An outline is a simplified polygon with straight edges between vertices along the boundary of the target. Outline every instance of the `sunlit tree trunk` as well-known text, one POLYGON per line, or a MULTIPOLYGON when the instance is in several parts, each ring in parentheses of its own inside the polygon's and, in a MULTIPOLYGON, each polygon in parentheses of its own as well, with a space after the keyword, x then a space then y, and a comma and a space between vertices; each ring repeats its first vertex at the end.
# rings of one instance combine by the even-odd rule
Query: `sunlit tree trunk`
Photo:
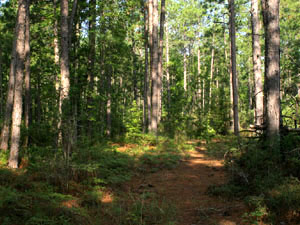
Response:
POLYGON ((16 25, 17 26, 16 39, 16 51, 15 76, 14 97, 12 117, 12 123, 11 140, 10 153, 8 165, 12 168, 18 168, 18 158, 19 152, 21 131, 22 113, 22 97, 24 73, 25 48, 25 41, 26 19, 26 11, 29 1, 27 0, 19 0, 18 5, 18 17, 16 25))
POLYGON ((153 58, 152 79, 152 84, 153 88, 152 93, 152 108, 151 127, 151 131, 156 134, 157 134, 158 130, 158 111, 159 99, 160 91, 159 93, 158 68, 158 54, 159 50, 158 39, 158 0, 153 0, 153 34, 152 32, 153 40, 153 51, 152 49, 153 54, 153 58))
POLYGON ((280 101, 280 38, 279 15, 279 0, 263 0, 263 13, 264 17, 265 37, 265 78, 266 112, 266 123, 267 127, 266 134, 271 146, 274 147, 278 147, 280 140, 280 116, 281 112, 280 101))
POLYGON ((161 118, 162 106, 162 94, 161 96, 162 88, 163 69, 163 55, 164 39, 164 35, 165 17, 165 0, 161 0, 161 6, 160 25, 159 43, 158 62, 158 87, 159 97, 159 101, 158 124, 161 118))
MULTIPOLYGON (((145 57, 144 61, 145 61, 144 81, 144 124, 143 128, 145 133, 147 130, 147 129, 149 121, 147 115, 150 115, 150 110, 148 110, 148 104, 151 104, 148 100, 149 79, 149 63, 148 59, 149 55, 148 46, 148 30, 149 24, 148 26, 149 20, 148 6, 145 4, 144 6, 144 1, 142 0, 143 11, 144 15, 144 45, 145 57)), ((151 110, 151 105, 150 108, 151 110)))
POLYGON ((187 58, 186 47, 184 47, 183 59, 183 63, 184 69, 183 67, 184 72, 183 70, 184 74, 184 90, 186 93, 187 89, 187 58))
POLYGON ((149 28, 148 32, 149 38, 150 59, 150 72, 148 94, 148 130, 152 132, 152 106, 152 92, 153 84, 152 80, 153 66, 153 27, 153 0, 149 0, 148 3, 148 24, 149 28))
MULTIPOLYGON (((57 0, 53 0, 53 4, 54 16, 55 17, 54 20, 53 35, 54 33, 54 61, 57 69, 58 67, 59 69, 59 49, 58 32, 58 27, 57 10, 57 0)), ((55 77, 55 87, 57 95, 59 96, 60 84, 60 78, 58 74, 56 74, 55 77)))
POLYGON ((236 43, 235 38, 236 34, 235 27, 235 5, 234 0, 229 0, 229 5, 230 19, 229 23, 230 25, 230 29, 231 49, 231 62, 232 80, 233 100, 233 108, 234 128, 234 134, 239 137, 239 123, 238 104, 238 91, 237 82, 236 63, 236 43))
MULTIPOLYGON (((66 115, 69 110, 68 106, 70 85, 69 59, 69 37, 68 14, 68 0, 61 0, 61 46, 60 65, 61 79, 60 83, 61 87, 60 89, 59 110, 59 123, 58 127, 61 132, 65 127, 66 130, 67 122, 65 119, 66 115)), ((67 144, 68 140, 65 140, 68 138, 63 138, 64 134, 60 133, 63 135, 59 137, 60 143, 64 142, 64 144, 67 144)))
POLYGON ((108 137, 111 137, 112 126, 111 121, 111 79, 112 71, 110 67, 107 76, 107 100, 106 107, 107 121, 107 126, 106 133, 108 137))
POLYGON ((214 56, 215 52, 214 45, 215 34, 213 33, 212 45, 211 56, 210 73, 209 90, 209 106, 211 110, 212 107, 212 93, 214 75, 214 56))
MULTIPOLYGON (((31 122, 31 89, 30 70, 30 62, 31 64, 30 57, 30 21, 29 4, 28 2, 26 13, 26 23, 25 42, 25 105, 24 118, 25 126, 27 130, 29 129, 31 122)), ((29 143, 29 137, 27 134, 24 141, 24 146, 27 147, 29 143)), ((31 0, 26 0, 29 1, 31 0)))
POLYGON ((197 98, 200 104, 200 108, 202 109, 202 100, 201 102, 202 96, 202 87, 201 82, 202 84, 201 77, 201 56, 200 47, 197 51, 197 78, 198 76, 197 85, 197 98))
POLYGON ((255 124, 258 125, 262 125, 263 121, 263 90, 262 79, 261 62, 261 58, 260 33, 260 28, 261 30, 259 15, 259 5, 258 0, 251 0, 251 7, 252 41, 252 57, 253 65, 254 81, 254 85, 255 107, 255 124))
POLYGON ((170 81, 169 64, 169 35, 167 21, 166 24, 166 28, 165 26, 166 34, 166 72, 167 88, 167 105, 169 111, 170 108, 171 100, 170 85, 170 81))

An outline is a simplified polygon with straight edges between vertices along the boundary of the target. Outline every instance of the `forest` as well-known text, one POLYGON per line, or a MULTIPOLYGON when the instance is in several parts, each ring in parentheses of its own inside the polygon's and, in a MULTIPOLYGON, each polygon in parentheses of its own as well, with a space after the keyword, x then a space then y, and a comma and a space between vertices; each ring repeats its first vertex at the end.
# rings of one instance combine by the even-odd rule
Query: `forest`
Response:
POLYGON ((249 224, 296 225, 300 223, 300 2, 291 0, 62 0, 0 0, 0 217, 0 224, 7 225, 23 224, 28 225, 196 225, 220 225, 249 224))

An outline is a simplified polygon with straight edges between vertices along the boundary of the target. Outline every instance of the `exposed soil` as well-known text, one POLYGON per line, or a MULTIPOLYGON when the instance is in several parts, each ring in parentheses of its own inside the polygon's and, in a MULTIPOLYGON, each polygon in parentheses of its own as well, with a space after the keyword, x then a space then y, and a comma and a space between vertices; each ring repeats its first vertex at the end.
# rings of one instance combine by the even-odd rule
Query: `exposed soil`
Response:
POLYGON ((194 225, 198 224, 213 225, 227 225, 244 224, 242 216, 247 210, 246 209, 242 202, 235 201, 231 201, 209 195, 207 192, 208 187, 212 185, 219 185, 226 182, 226 172, 223 167, 222 160, 218 160, 208 157, 206 153, 205 145, 196 148, 196 151, 191 152, 190 158, 182 161, 179 166, 174 169, 168 170, 163 170, 156 173, 148 174, 143 177, 143 179, 136 179, 130 183, 130 190, 137 190, 142 188, 149 189, 176 206, 177 210, 177 217, 178 225, 194 225))

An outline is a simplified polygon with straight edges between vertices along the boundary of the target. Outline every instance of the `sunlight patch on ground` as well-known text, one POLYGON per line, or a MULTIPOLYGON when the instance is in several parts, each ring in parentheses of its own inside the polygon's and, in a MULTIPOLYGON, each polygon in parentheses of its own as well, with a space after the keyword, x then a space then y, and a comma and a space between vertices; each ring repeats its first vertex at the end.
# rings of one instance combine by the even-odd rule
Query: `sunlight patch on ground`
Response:
POLYGON ((113 197, 111 193, 103 193, 103 195, 101 201, 103 203, 112 203, 114 198, 113 197))
POLYGON ((65 207, 70 208, 74 208, 72 207, 77 208, 79 208, 78 200, 76 199, 73 199, 69 200, 62 202, 62 205, 65 207))

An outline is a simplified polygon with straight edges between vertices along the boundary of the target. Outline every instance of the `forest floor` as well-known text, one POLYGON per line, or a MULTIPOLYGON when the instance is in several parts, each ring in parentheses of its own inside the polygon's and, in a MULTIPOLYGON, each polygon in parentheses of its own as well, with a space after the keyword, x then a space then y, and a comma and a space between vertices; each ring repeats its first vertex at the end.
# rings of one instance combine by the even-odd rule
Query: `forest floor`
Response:
MULTIPOLYGON (((170 169, 164 169, 154 173, 148 173, 137 176, 126 185, 127 193, 131 194, 135 192, 151 193, 156 195, 160 199, 171 203, 176 208, 176 212, 174 220, 174 224, 183 225, 194 225, 198 224, 213 225, 224 225, 247 224, 244 220, 243 215, 248 211, 242 201, 230 200, 210 195, 208 192, 209 187, 223 184, 227 181, 228 177, 224 168, 222 156, 218 158, 210 156, 207 152, 205 141, 201 142, 196 140, 189 144, 195 144, 195 149, 189 152, 189 156, 182 160, 176 168, 170 169)), ((213 148, 218 148, 223 145, 215 139, 212 144, 213 148)))

